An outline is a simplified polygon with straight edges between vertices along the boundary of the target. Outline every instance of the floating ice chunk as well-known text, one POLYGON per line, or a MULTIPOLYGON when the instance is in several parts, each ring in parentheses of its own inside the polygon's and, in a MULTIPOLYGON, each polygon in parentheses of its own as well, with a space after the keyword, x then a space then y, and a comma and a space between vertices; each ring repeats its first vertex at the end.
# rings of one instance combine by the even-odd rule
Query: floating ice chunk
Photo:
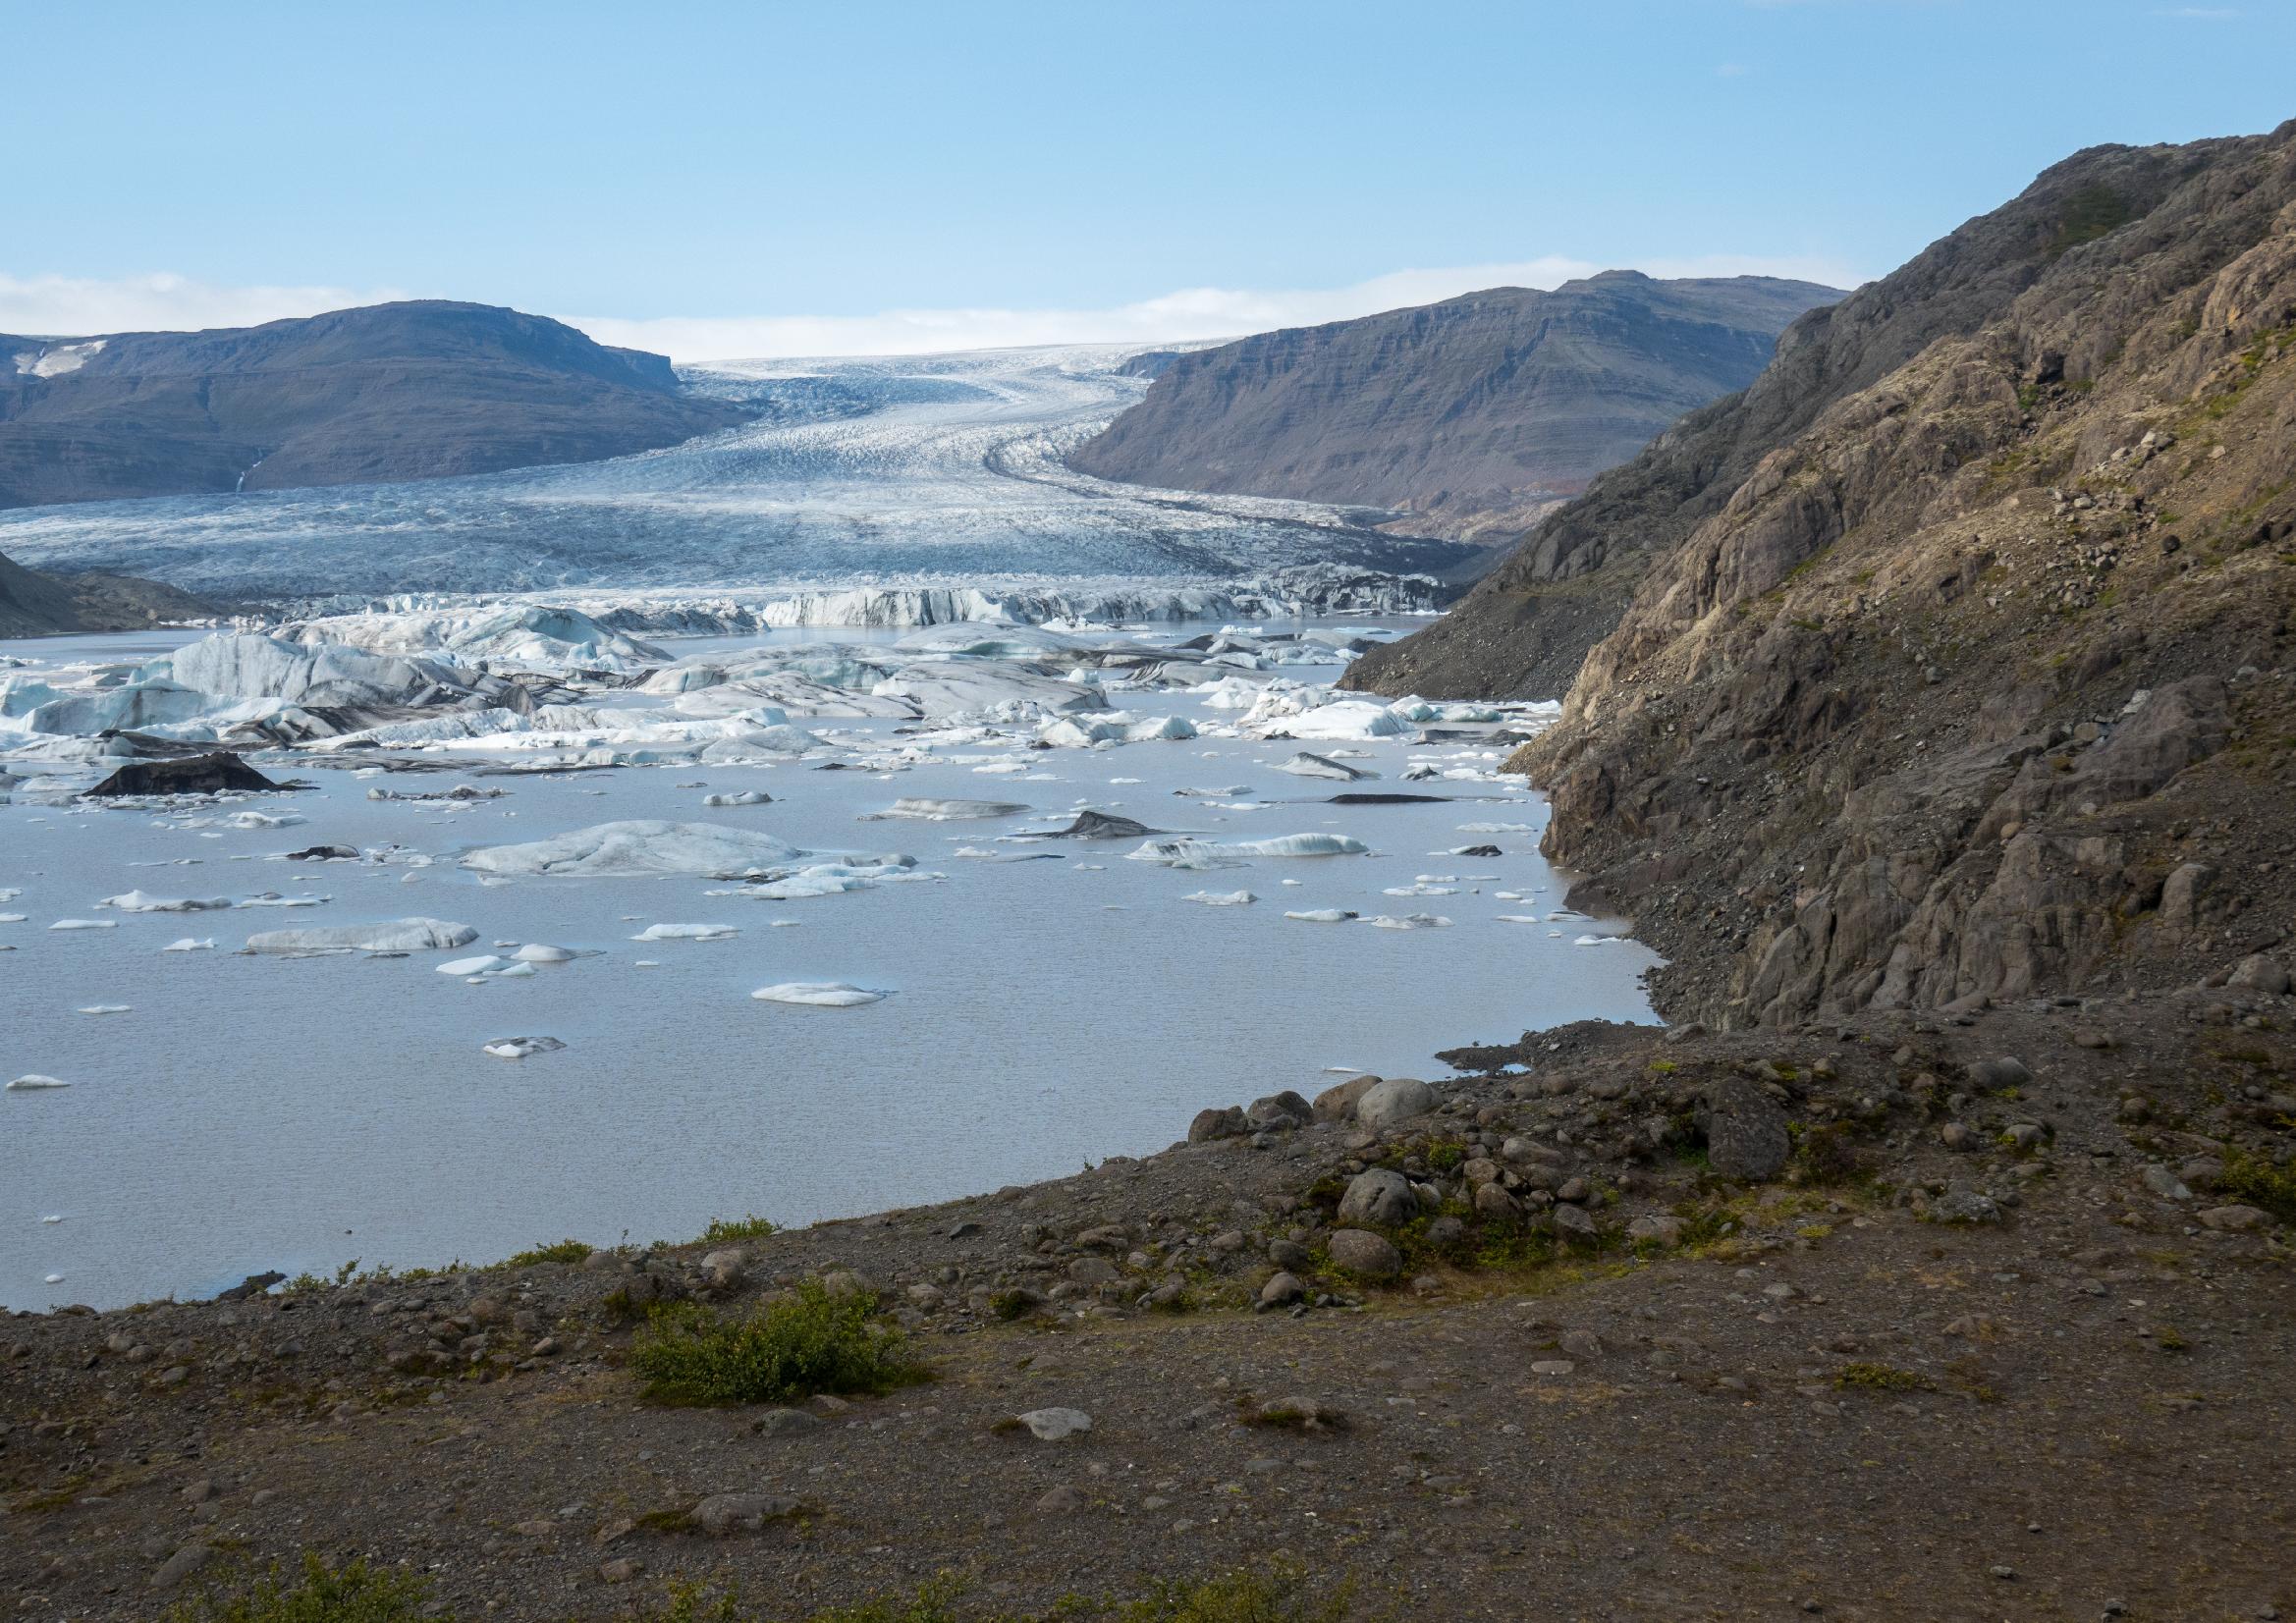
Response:
POLYGON ((915 797, 900 797, 888 811, 863 814, 859 820, 909 819, 940 821, 1006 818, 1028 812, 1031 808, 1024 804, 1000 801, 915 797))
POLYGON ((73 1084, 52 1076, 36 1073, 28 1073, 17 1077, 7 1083, 5 1091, 40 1091, 67 1088, 73 1084))
POLYGON ((96 1004, 78 1007, 77 1012, 85 1015, 101 1015, 122 1014, 132 1011, 132 1005, 118 1004, 96 1004))
POLYGON ((1573 941, 1572 946, 1583 947, 1623 944, 1630 939, 1623 936, 1609 936, 1590 934, 1582 934, 1573 941))
POLYGON ((1327 834, 1299 834, 1231 844, 1224 848, 1236 855, 1248 857, 1312 857, 1367 853, 1370 847, 1350 837, 1327 834))
POLYGON ((125 893, 99 899, 96 906, 126 912, 184 912, 230 909, 234 904, 229 898, 167 898, 152 895, 138 889, 125 893))
POLYGON ((1379 774, 1323 756, 1301 751, 1278 765, 1277 770, 1295 776, 1332 779, 1346 782, 1377 778, 1379 774))
POLYGON ((772 796, 761 791, 752 789, 713 793, 705 796, 702 803, 705 807, 740 807, 772 803, 772 796))
POLYGON ((1149 862, 1183 871, 1207 871, 1237 866, 1237 859, 1216 844, 1191 839, 1150 840, 1128 854, 1126 860, 1149 862))
POLYGON ((630 938, 635 941, 654 942, 677 940, 703 941, 716 941, 730 939, 739 934, 738 927, 712 924, 656 923, 630 938))
POLYGON ((27 915, 17 913, 0 913, 0 923, 17 923, 26 922, 27 915))
POLYGON ((61 1223, 67 1219, 62 1214, 43 1215, 39 1219, 42 1224, 52 1225, 61 1223))
POLYGON ((44 1276, 44 1282, 51 1285, 65 1282, 66 1276, 60 1272, 53 1272, 44 1276))
POLYGON ((1476 822, 1456 826, 1457 832, 1475 834, 1531 834, 1539 832, 1533 825, 1518 823, 1476 822))
POLYGON ((1037 741, 1059 747, 1091 747, 1101 744, 1118 744, 1153 740, 1180 740, 1198 737, 1197 728, 1183 717, 1132 717, 1118 712, 1088 716, 1064 716, 1040 730, 1037 741))
POLYGON ((573 950, 559 947, 541 944, 528 944, 519 947, 510 955, 517 961, 528 963, 562 963, 571 961, 577 955, 573 950))
POLYGON ((508 967, 510 960, 490 953, 452 961, 435 967, 435 973, 465 977, 485 975, 508 967))
POLYGON ((245 950, 255 953, 300 953, 351 951, 397 952, 448 949, 464 947, 476 940, 477 932, 466 925, 417 917, 393 921, 261 932, 246 939, 245 950))
POLYGON ((162 948, 162 952, 185 952, 215 949, 216 944, 215 939, 182 938, 162 948))
POLYGON ((1258 898, 1247 890, 1239 890, 1231 893, 1221 893, 1205 892, 1192 893, 1182 899, 1213 906, 1228 906, 1251 904, 1258 898))
POLYGON ((462 865, 485 875, 622 876, 664 874, 717 874, 787 863, 804 853, 762 832, 714 825, 632 819, 598 825, 534 841, 472 850, 462 857, 462 865))
POLYGON ((110 930, 117 928, 117 921, 107 920, 100 921, 72 918, 56 920, 47 928, 51 931, 68 931, 110 930))
POLYGON ((482 1053, 500 1058, 517 1060, 540 1054, 564 1051, 568 1045, 561 1040, 549 1036, 531 1037, 521 1036, 493 1041, 482 1046, 482 1053))
POLYGON ((1457 893, 1457 887, 1419 883, 1410 886, 1384 889, 1383 894, 1399 897, 1449 895, 1457 893))
POLYGON ((782 983, 756 990, 751 996, 754 1000, 808 1006, 841 1007, 856 1006, 882 1001, 887 993, 859 988, 847 983, 782 983))
POLYGON ((1399 917, 1381 915, 1370 921, 1375 927, 1399 930, 1411 930, 1431 928, 1448 928, 1452 926, 1452 921, 1448 917, 1423 913, 1414 913, 1399 917))
POLYGON ((1349 922, 1361 916, 1356 911, 1335 908, 1293 911, 1286 911, 1284 916, 1287 919, 1305 922, 1331 924, 1349 922))
POLYGON ((298 908, 315 906, 332 898, 328 896, 283 896, 276 893, 265 893, 247 898, 237 905, 248 908, 269 907, 298 908))
POLYGON ((954 858, 976 859, 993 859, 1000 853, 988 849, 967 845, 958 848, 951 854, 954 858))
POLYGON ((1534 925, 1541 922, 1537 915, 1504 914, 1497 916, 1497 921, 1513 924, 1528 925, 1534 925))

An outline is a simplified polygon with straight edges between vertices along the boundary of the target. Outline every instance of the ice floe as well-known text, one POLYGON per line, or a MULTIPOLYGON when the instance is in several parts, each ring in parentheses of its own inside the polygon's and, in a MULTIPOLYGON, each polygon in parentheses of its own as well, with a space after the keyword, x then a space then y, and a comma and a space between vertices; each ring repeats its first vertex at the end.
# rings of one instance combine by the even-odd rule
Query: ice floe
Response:
POLYGON ((561 1040, 546 1036, 521 1036, 493 1041, 482 1045, 482 1052, 494 1057, 516 1060, 542 1054, 564 1051, 568 1045, 561 1040))
POLYGON ((1189 901, 1214 906, 1232 906, 1256 903, 1257 897, 1247 890, 1239 890, 1231 893, 1220 893, 1198 892, 1190 893, 1182 899, 1189 901))
POLYGON ((117 928, 117 920, 92 920, 77 918, 64 918, 56 921, 47 927, 52 932, 65 932, 112 930, 117 928))
POLYGON ((917 797, 900 797, 889 810, 862 814, 860 820, 906 819, 937 821, 983 820, 1009 817, 1027 813, 1031 808, 1024 804, 1005 801, 917 797))
POLYGON ((1287 911, 1284 915, 1286 919, 1314 923, 1335 924, 1355 921, 1360 915, 1356 911, 1337 908, 1325 908, 1287 911))
POLYGON ((477 939, 477 932, 469 926, 423 917, 415 917, 384 922, 341 925, 270 931, 247 937, 245 951, 266 954, 291 954, 358 951, 391 953, 451 949, 468 945, 477 939))
POLYGON ((1399 917, 1383 915, 1373 918, 1370 922, 1374 927, 1396 930, 1410 930, 1452 927, 1453 921, 1447 917, 1420 912, 1416 912, 1399 917))
POLYGON ((15 1078, 6 1084, 6 1091, 41 1091, 68 1088, 74 1084, 53 1076, 37 1073, 28 1073, 15 1078))
POLYGON ((95 905, 117 911, 138 913, 173 913, 230 909, 236 904, 229 898, 168 898, 155 896, 137 889, 122 894, 101 898, 95 905))
POLYGON ((860 988, 847 983, 783 983, 755 990, 750 996, 755 1000, 790 1004, 829 1007, 856 1006, 882 1001, 888 993, 860 988))
POLYGON ((649 926, 629 939, 640 942, 690 941, 710 942, 731 939, 739 933, 738 927, 714 924, 658 923, 649 926))
POLYGON ((788 864, 802 853, 791 844, 760 832, 718 825, 651 820, 630 820, 601 824, 533 841, 478 849, 464 854, 461 865, 483 874, 601 877, 735 873, 753 868, 788 864))
POLYGON ((215 938, 198 939, 194 938, 182 938, 161 948, 162 952, 185 952, 215 949, 216 945, 215 938))

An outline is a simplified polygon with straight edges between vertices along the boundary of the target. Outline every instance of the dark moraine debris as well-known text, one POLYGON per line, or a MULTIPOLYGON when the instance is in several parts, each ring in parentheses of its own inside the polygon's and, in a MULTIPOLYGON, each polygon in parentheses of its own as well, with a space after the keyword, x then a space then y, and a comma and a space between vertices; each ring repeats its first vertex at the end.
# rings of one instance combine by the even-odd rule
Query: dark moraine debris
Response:
POLYGON ((1071 825, 1063 830, 1046 832, 1037 838, 1096 839, 1139 838, 1162 833, 1131 819, 1088 809, 1079 814, 1071 825))
POLYGON ((1340 805, 1372 805, 1437 803, 1455 798, 1451 796, 1419 794, 1388 791, 1357 791, 1339 793, 1329 797, 1329 803, 1340 805))
POLYGON ((227 750, 173 760, 130 762, 83 794, 82 798, 129 796, 205 794, 231 790, 277 790, 284 787, 246 765, 240 756, 227 750))
POLYGON ((292 861, 313 861, 357 860, 360 854, 357 848, 339 844, 318 844, 296 852, 288 853, 286 859, 292 861))
POLYGON ((272 1286, 284 1282, 287 1276, 277 1271, 268 1271, 246 1276, 240 1284, 221 1291, 215 1300, 225 1302, 242 1301, 267 1293, 272 1286))

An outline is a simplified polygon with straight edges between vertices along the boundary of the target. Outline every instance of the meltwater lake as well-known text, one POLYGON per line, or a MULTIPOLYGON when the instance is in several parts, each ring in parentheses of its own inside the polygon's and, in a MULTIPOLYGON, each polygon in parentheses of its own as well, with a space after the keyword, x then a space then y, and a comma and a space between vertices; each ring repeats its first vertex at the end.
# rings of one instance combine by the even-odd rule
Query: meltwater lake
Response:
MULTIPOLYGON (((1646 949, 1571 913, 1536 847, 1545 806, 1498 766, 1509 748, 1504 721, 1407 724, 1328 687, 1344 658, 1293 625, 1232 628, 1174 624, 1076 635, 820 630, 661 643, 681 675, 543 714, 510 736, 470 736, 465 712, 351 749, 326 739, 246 759, 310 790, 118 807, 73 798, 102 769, 89 741, 17 732, 0 846, 0 1075, 68 1082, 0 1092, 0 1303, 17 1309, 209 1293, 254 1271, 481 1262, 566 1235, 603 1244, 691 1237, 714 1218, 755 1214, 788 1223, 927 1202, 1164 1148, 1202 1107, 1325 1086, 1348 1069, 1440 1076, 1433 1050, 1582 1017, 1645 1019, 1646 949), (475 871, 465 854, 639 819, 764 835, 801 850, 812 880, 475 871), (256 933, 407 918, 456 922, 476 936, 455 951, 246 953, 256 933), (1089 743, 992 689, 941 695, 942 670, 985 682, 1100 659, 1089 743), (848 683, 851 706, 964 714, 805 716, 738 709, 758 683, 789 701, 799 670, 848 683), (1144 824, 1154 838, 1032 840, 1088 809, 1144 824), (752 993, 782 984, 850 986, 885 997, 849 1007, 760 1001, 752 993), (714 708, 743 719, 699 746, 669 718, 714 708), (1249 849, 1290 836, 1338 836, 1339 855, 1277 856, 1249 849), (515 1036, 565 1044, 518 1060, 483 1052, 515 1036), (1318 752, 1360 779, 1299 776, 1297 757, 1318 752), (683 924, 717 927, 720 939, 632 939, 683 924), (574 955, 521 967, 513 949, 537 943, 574 955), (1333 804, 1350 791, 1429 795, 1401 803, 1333 804), (1155 661, 1194 639, 1193 671, 1155 661), (355 858, 289 861, 318 843, 355 858), (496 971, 439 973, 477 954, 496 971)), ((18 694, 116 694, 202 632, 0 644, 18 694)), ((1408 622, 1344 622, 1327 640, 1397 634, 1408 622)))

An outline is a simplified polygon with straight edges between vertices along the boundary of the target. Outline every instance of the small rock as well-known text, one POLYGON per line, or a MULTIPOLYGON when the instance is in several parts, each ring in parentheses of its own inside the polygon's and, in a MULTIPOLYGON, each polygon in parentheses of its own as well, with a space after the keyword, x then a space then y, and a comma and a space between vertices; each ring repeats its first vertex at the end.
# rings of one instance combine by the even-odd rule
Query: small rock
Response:
POLYGON ((1262 1286, 1258 1299, 1262 1304, 1270 1306, 1284 1306, 1300 1300, 1305 1294, 1305 1287, 1297 1276, 1287 1271, 1278 1271, 1262 1286))
POLYGON ((643 1565, 632 1557, 624 1556, 610 1559, 601 1564, 598 1570, 599 1581, 607 1585, 617 1585, 629 1582, 639 1576, 644 1570, 643 1565))
POLYGON ((2269 1220, 2268 1215, 2260 1209, 2245 1205, 2231 1205, 2201 1211, 2197 1219, 2205 1226, 2213 1230, 2238 1232, 2250 1231, 2266 1225, 2269 1220))
POLYGON ((729 1537, 736 1533, 760 1531, 769 1523, 791 1516, 798 1509, 798 1501, 785 1496, 755 1493, 725 1493, 705 1497, 689 1511, 689 1518, 696 1527, 712 1537, 729 1537))
POLYGON ((759 1435, 780 1436, 798 1434, 819 1429, 823 1423, 817 1416, 803 1410, 786 1407, 778 1407, 766 1411, 751 1423, 751 1431, 759 1435))
POLYGON ((194 1542, 180 1547, 165 1559, 151 1575, 148 1584, 152 1590, 161 1591, 172 1589, 204 1566, 212 1557, 214 1550, 204 1543, 194 1542))
POLYGON ((1085 1509, 1088 1503, 1086 1495, 1072 1485, 1061 1485, 1046 1492, 1035 1501, 1033 1508, 1039 1515, 1061 1515, 1071 1514, 1085 1509))
POLYGON ((1056 1441, 1090 1431, 1092 1426, 1091 1416, 1082 1411, 1071 1408, 1056 1407, 1025 1412, 1017 1417, 1039 1440, 1056 1441))

